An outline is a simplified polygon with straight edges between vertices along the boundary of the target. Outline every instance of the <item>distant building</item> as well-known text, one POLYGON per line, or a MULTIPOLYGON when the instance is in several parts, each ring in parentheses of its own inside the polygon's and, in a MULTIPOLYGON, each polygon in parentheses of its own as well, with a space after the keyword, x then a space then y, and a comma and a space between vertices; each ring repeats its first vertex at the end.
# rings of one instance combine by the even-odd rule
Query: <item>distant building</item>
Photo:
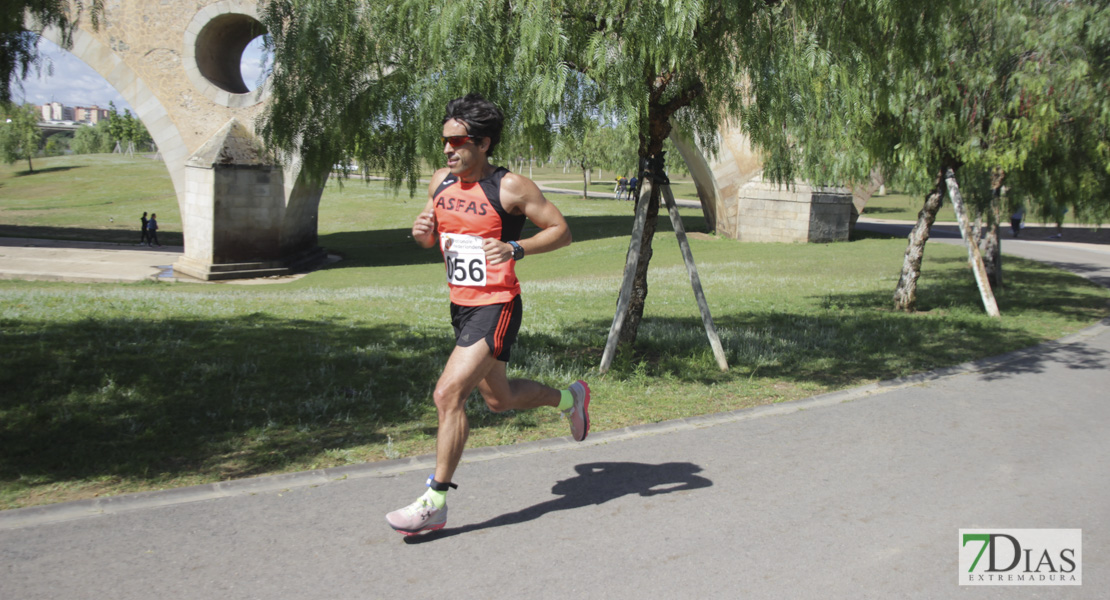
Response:
POLYGON ((94 105, 85 107, 81 106, 73 107, 65 106, 58 102, 41 105, 40 110, 42 122, 75 121, 94 125, 103 120, 107 120, 111 117, 109 110, 94 105))
POLYGON ((97 124, 101 120, 108 120, 110 116, 109 110, 100 108, 95 105, 87 107, 75 107, 74 112, 74 120, 87 123, 93 125, 97 124))
POLYGON ((44 106, 44 115, 45 117, 47 107, 49 107, 49 117, 45 120, 52 121, 61 121, 74 120, 74 109, 71 107, 67 107, 58 102, 54 102, 44 106))

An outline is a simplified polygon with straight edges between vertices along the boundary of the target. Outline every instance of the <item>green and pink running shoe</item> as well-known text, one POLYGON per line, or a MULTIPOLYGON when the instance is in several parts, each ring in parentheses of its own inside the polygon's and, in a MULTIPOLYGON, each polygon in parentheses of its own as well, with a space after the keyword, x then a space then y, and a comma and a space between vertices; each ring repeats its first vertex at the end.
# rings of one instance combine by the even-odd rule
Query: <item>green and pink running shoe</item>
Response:
POLYGON ((589 418, 590 388, 584 380, 579 380, 568 387, 574 401, 573 405, 564 412, 570 423, 572 437, 579 442, 585 439, 589 431, 589 418))

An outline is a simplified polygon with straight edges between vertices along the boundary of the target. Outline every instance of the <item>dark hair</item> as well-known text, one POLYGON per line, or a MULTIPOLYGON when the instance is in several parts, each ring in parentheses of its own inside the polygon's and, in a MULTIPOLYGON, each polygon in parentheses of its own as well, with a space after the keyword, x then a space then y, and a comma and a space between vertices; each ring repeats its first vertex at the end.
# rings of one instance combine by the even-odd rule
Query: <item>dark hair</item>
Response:
POLYGON ((490 146, 485 155, 490 156, 499 142, 504 121, 504 115, 498 107, 477 93, 470 93, 463 97, 451 100, 447 105, 443 123, 453 119, 461 122, 466 125, 468 134, 475 136, 490 138, 490 146))

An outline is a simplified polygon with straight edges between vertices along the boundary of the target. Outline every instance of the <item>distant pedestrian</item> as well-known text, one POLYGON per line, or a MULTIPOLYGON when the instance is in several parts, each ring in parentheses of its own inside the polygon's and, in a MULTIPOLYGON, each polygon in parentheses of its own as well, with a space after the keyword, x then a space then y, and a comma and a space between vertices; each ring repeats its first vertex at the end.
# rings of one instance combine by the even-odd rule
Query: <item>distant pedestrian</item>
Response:
POLYGON ((147 223, 146 231, 147 231, 149 240, 148 242, 148 246, 156 245, 160 247, 161 245, 158 241, 157 234, 158 226, 156 218, 156 214, 152 213, 147 223))
POLYGON ((615 192, 615 198, 619 200, 621 199, 622 195, 626 192, 628 184, 628 179, 623 176, 618 178, 616 187, 615 192))
POLYGON ((1023 222, 1025 211, 1023 206, 1019 206, 1012 214, 1010 219, 1013 238, 1019 237, 1021 229, 1023 228, 1023 222))
POLYGON ((140 245, 147 244, 149 245, 150 240, 147 228, 148 224, 147 212, 144 211, 141 218, 141 232, 140 245))
POLYGON ((629 200, 634 200, 634 195, 638 193, 637 187, 640 180, 634 175, 629 181, 629 191, 628 189, 629 200))
POLYGON ((1062 239, 1063 228, 1062 226, 1066 213, 1067 215, 1069 209, 1059 204, 1054 211, 1054 215, 1056 226, 1056 234, 1049 236, 1049 239, 1062 239))

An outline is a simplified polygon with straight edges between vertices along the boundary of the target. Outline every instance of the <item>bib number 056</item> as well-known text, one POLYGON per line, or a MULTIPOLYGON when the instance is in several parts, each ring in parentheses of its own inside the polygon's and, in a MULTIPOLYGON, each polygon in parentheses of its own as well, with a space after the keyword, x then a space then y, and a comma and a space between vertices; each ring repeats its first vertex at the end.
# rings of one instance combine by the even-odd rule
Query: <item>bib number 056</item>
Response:
POLYGON ((442 247, 445 261, 448 284, 459 286, 485 286, 487 278, 487 266, 485 253, 482 247, 482 238, 475 236, 455 234, 442 234, 442 247))
POLYGON ((480 258, 468 259, 464 257, 446 257, 446 265, 449 284, 450 283, 457 285, 485 285, 485 262, 484 257, 480 258))

